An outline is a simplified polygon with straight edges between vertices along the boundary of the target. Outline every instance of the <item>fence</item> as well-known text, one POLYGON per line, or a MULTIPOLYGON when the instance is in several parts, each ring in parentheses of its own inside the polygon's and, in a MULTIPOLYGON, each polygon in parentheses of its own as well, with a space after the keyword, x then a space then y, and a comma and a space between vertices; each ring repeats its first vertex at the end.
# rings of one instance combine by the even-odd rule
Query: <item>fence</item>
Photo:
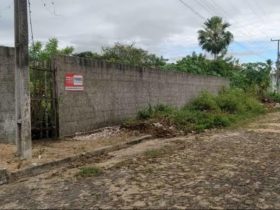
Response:
MULTIPOLYGON (((152 69, 146 69, 124 65, 112 64, 74 57, 57 57, 50 64, 33 63, 30 68, 31 84, 30 82, 31 98, 32 132, 33 139, 48 138, 70 136, 78 132, 87 132, 99 127, 118 123, 128 118, 135 117, 138 111, 149 105, 167 104, 179 107, 184 105, 197 96, 201 91, 206 90, 213 93, 217 93, 223 86, 228 86, 229 82, 223 78, 201 76, 169 71, 163 71, 152 69)), ((14 59, 14 51, 12 48, 0 47, 0 77, 1 81, 0 86, 0 143, 15 143, 15 132, 16 124, 15 120, 14 59)))
POLYGON ((70 57, 59 57, 55 60, 58 103, 59 121, 59 130, 60 136, 66 136, 75 134, 77 132, 86 132, 98 127, 118 123, 125 119, 135 117, 137 112, 148 105, 167 104, 179 107, 184 105, 197 96, 201 91, 206 90, 213 93, 217 93, 223 86, 228 86, 229 82, 223 78, 199 76, 183 73, 140 68, 94 61, 89 59, 70 57), (82 87, 80 82, 76 87, 67 87, 66 80, 74 79, 74 76, 82 80, 82 87))
POLYGON ((31 104, 31 112, 32 134, 33 139, 55 138, 58 136, 57 129, 58 128, 57 123, 57 111, 56 106, 57 108, 56 94, 55 73, 54 68, 52 68, 51 62, 33 62, 30 66, 30 82, 31 104))
POLYGON ((0 47, 0 143, 9 143, 14 144, 15 142, 16 125, 15 116, 15 59, 14 48, 0 47))

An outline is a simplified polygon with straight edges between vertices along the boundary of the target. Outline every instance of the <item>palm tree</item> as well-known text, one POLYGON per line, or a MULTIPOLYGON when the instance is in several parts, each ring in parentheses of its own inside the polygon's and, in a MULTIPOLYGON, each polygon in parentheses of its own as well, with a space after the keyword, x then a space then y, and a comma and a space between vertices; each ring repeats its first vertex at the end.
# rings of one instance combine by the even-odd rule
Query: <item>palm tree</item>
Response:
POLYGON ((204 24, 204 29, 198 31, 199 36, 198 38, 200 46, 205 50, 213 55, 216 60, 220 54, 222 53, 224 54, 227 50, 228 47, 233 40, 233 34, 230 32, 225 30, 231 25, 229 23, 223 22, 222 18, 217 16, 214 16, 206 21, 204 24))

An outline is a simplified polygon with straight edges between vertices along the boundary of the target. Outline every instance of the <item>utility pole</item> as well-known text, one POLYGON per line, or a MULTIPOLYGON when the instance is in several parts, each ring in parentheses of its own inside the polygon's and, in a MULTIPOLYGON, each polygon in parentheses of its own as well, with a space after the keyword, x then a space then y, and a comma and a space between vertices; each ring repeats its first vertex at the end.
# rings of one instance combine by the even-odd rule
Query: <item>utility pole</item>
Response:
POLYGON ((16 112, 16 124, 17 122, 16 136, 17 152, 19 156, 23 159, 32 159, 32 151, 31 128, 30 102, 29 75, 29 67, 28 44, 28 21, 27 4, 27 0, 14 0, 15 29, 15 49, 16 53, 15 58, 16 62, 15 71, 15 90, 16 112))
POLYGON ((271 39, 272 42, 277 42, 278 45, 277 54, 276 70, 276 81, 277 89, 277 93, 279 92, 280 80, 280 39, 271 39))

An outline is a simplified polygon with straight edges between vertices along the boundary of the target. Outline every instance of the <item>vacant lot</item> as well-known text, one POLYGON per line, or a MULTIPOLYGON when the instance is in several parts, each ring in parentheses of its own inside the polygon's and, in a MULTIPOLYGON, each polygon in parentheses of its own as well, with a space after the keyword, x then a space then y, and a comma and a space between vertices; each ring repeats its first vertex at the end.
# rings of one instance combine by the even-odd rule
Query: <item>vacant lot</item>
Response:
POLYGON ((111 159, 97 165, 93 163, 82 177, 77 176, 79 169, 53 172, 16 183, 0 187, 0 208, 129 208, 133 207, 140 208, 235 208, 243 209, 268 208, 280 209, 280 113, 272 113, 245 128, 232 131, 223 131, 167 140, 157 140, 140 144, 111 154, 111 159), (95 172, 90 175, 90 171, 95 172))

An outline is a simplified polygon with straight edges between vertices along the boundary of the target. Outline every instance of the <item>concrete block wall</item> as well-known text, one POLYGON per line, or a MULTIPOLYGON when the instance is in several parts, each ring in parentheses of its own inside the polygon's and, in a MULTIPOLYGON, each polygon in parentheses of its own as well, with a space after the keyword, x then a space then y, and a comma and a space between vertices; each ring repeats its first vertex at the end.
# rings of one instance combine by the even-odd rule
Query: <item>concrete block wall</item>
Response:
POLYGON ((7 143, 14 144, 15 138, 16 127, 15 118, 15 63, 15 53, 13 48, 3 47, 0 46, 0 143, 7 143))
POLYGON ((222 78, 203 76, 199 76, 177 72, 165 72, 160 70, 136 68, 123 65, 111 64, 81 58, 69 57, 59 57, 55 59, 55 64, 57 72, 56 78, 59 107, 59 128, 60 136, 69 136, 73 135, 77 132, 86 132, 99 127, 116 123, 128 118, 135 117, 138 111, 149 105, 167 104, 179 107, 184 105, 197 96, 204 90, 214 93, 217 93, 222 87, 230 85, 228 81, 222 78), (74 73, 84 75, 84 84, 85 90, 82 92, 71 92, 65 91, 64 83, 66 73, 74 73))

